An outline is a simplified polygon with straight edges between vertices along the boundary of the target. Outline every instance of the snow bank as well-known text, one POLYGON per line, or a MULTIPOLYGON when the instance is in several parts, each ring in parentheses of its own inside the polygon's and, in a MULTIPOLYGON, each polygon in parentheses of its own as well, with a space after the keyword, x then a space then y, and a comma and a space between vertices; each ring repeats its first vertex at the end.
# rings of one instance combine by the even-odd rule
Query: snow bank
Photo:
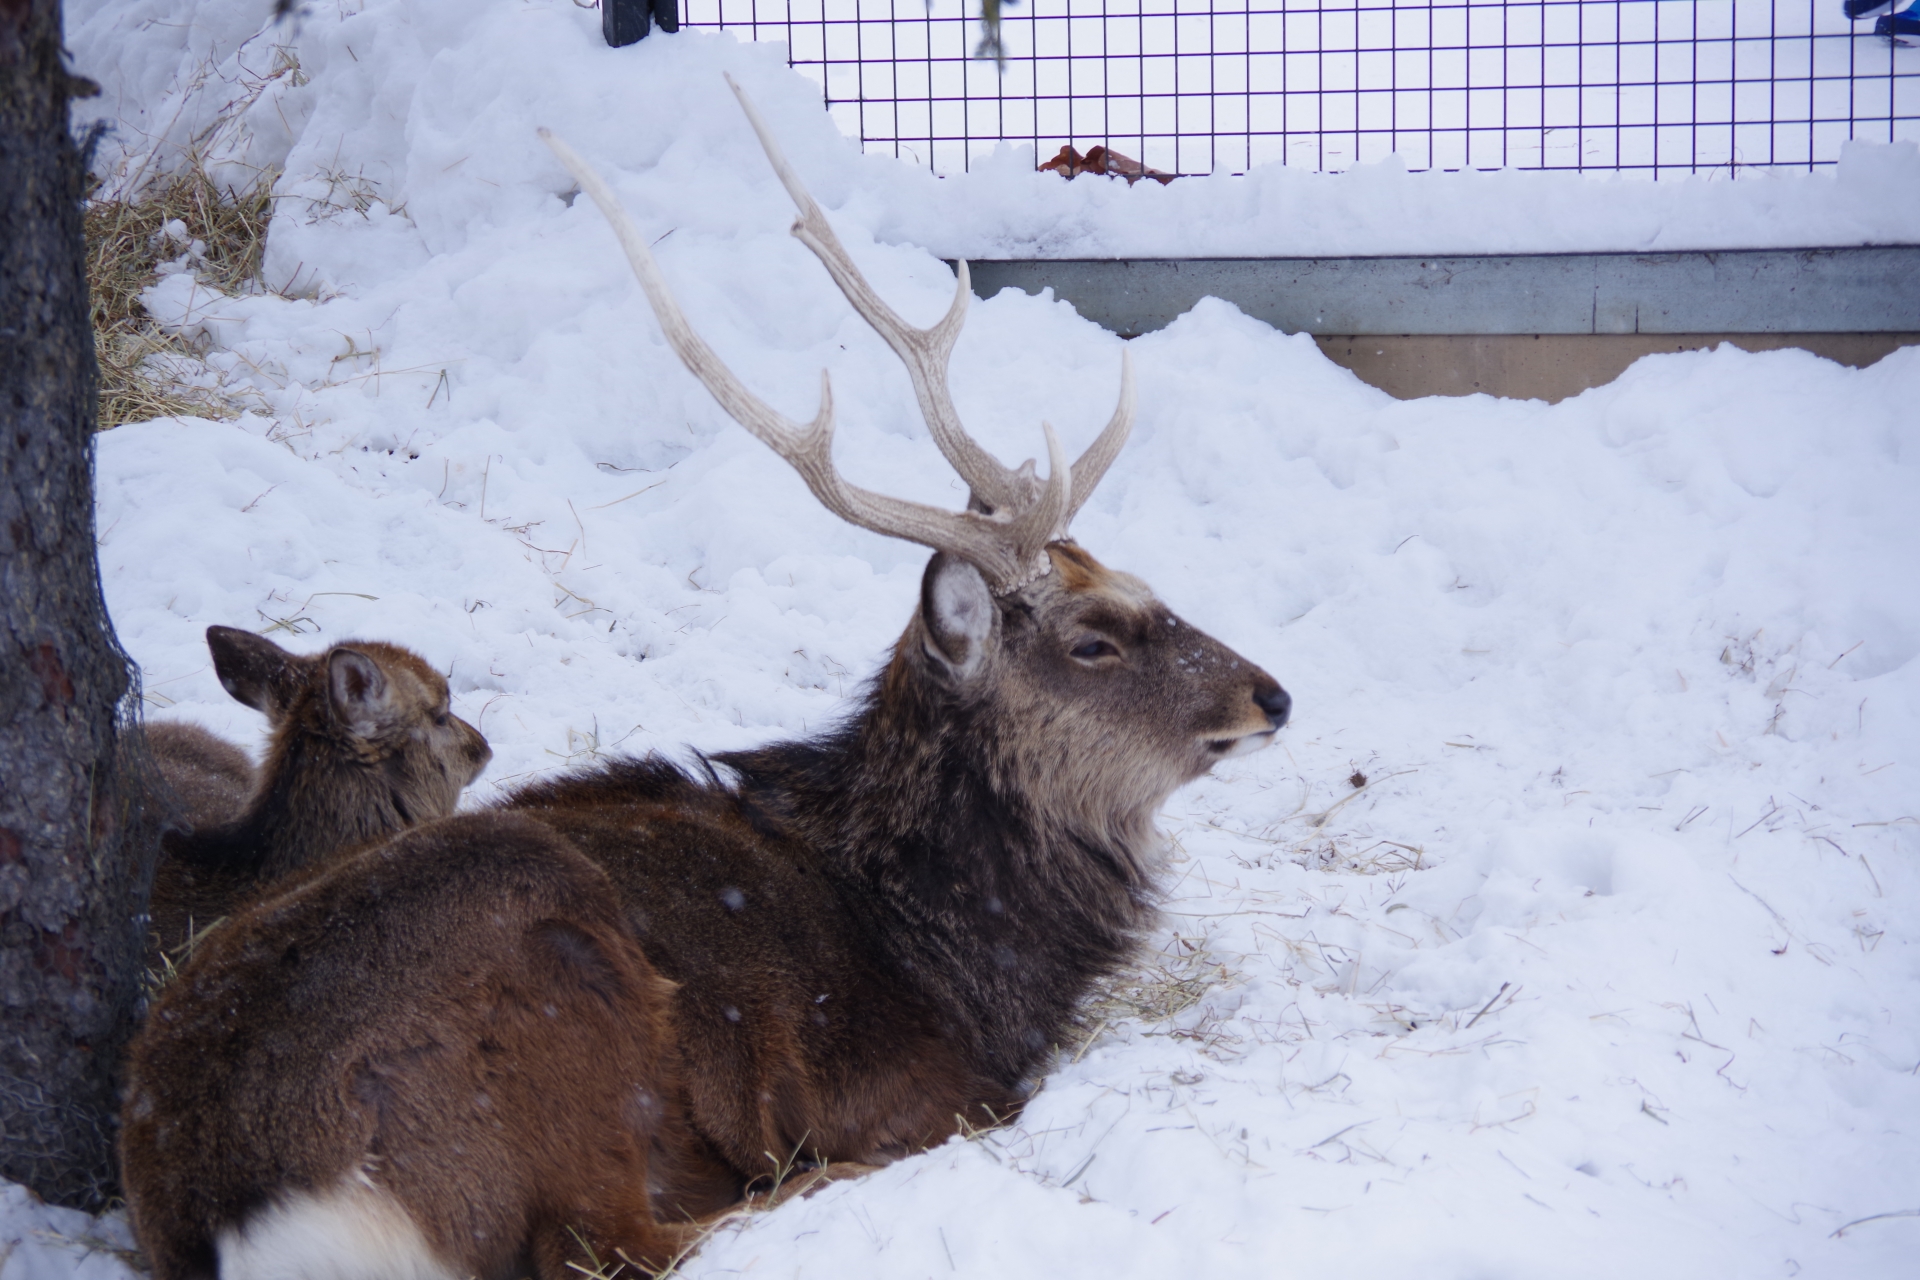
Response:
POLYGON ((125 1280, 135 1247, 132 1236, 118 1214, 98 1218, 45 1204, 23 1187, 0 1181, 0 1280, 125 1280))
MULTIPOLYGON (((1138 990, 1097 1010, 1094 1039, 1066 1051, 1021 1121, 727 1228, 686 1266, 686 1275, 1165 1276, 1897 1276, 1912 1269, 1920 1187, 1920 812, 1919 556, 1920 350, 1856 372, 1799 352, 1667 354, 1561 405, 1469 398, 1397 402, 1229 306, 1213 301, 1135 344, 1140 426, 1075 529, 1096 555, 1148 578, 1176 610, 1278 675, 1296 697, 1296 721, 1273 751, 1230 762, 1169 806, 1169 910, 1138 990)), ((1126 202, 1143 243, 1215 246, 1172 189, 1061 185, 1001 168, 949 183, 856 152, 775 50, 697 34, 604 50, 592 14, 569 3, 390 2, 308 17, 292 48, 301 70, 272 80, 222 144, 231 164, 283 164, 268 272, 293 295, 223 299, 176 273, 149 296, 262 411, 233 424, 173 419, 117 429, 99 439, 99 550, 116 627, 144 668, 154 719, 185 718, 257 742, 260 720, 220 692, 200 635, 209 623, 257 626, 298 647, 364 634, 412 643, 450 675, 456 706, 496 747, 477 794, 610 751, 735 747, 816 728, 836 715, 910 615, 925 552, 839 524, 677 366, 603 224, 533 137, 547 123, 604 171, 656 248, 693 321, 754 388, 791 414, 810 413, 821 367, 835 378, 841 466, 861 484, 957 507, 962 495, 927 438, 898 365, 786 231, 791 211, 719 78, 728 69, 755 95, 875 286, 913 320, 941 314, 954 244, 1076 243, 1047 210, 1106 235, 1126 202)), ((1079 449, 1111 412, 1121 344, 1054 301, 1011 291, 976 306, 953 363, 960 412, 1008 460, 1037 453, 1043 417, 1079 449)), ((1769 190, 1834 235, 1859 209, 1830 197, 1850 182, 1913 183, 1912 148, 1853 154, 1840 176, 1724 185, 1585 182, 1578 248, 1757 233, 1732 201, 1769 190)), ((142 29, 164 7, 120 0, 72 14, 80 70, 124 72, 122 114, 200 128, 169 75, 232 51, 248 29, 225 3, 142 29)), ((1379 170, 1328 180, 1269 174, 1239 190, 1332 190, 1377 237, 1406 228, 1419 191, 1520 224, 1551 222, 1565 178, 1412 178, 1379 170)), ((17 1192, 0 1217, 19 1236, 34 1214, 17 1192)))

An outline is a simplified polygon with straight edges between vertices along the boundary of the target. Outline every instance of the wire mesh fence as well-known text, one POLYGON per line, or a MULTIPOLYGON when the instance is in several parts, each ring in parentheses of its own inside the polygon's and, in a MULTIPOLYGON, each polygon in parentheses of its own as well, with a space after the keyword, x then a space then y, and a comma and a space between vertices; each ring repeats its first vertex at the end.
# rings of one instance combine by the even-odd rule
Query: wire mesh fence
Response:
POLYGON ((1002 9, 1003 65, 973 55, 981 37, 976 0, 684 0, 683 24, 787 43, 791 65, 819 81, 831 115, 863 144, 949 173, 963 170, 1004 141, 1032 146, 1042 161, 1062 147, 1105 145, 1168 173, 1239 172, 1269 162, 1333 171, 1398 153, 1410 169, 1546 168, 1668 174, 1758 166, 1806 169, 1833 164, 1848 139, 1920 139, 1920 51, 1872 35, 1873 20, 1850 21, 1834 0, 1243 0, 1035 0, 1002 9))

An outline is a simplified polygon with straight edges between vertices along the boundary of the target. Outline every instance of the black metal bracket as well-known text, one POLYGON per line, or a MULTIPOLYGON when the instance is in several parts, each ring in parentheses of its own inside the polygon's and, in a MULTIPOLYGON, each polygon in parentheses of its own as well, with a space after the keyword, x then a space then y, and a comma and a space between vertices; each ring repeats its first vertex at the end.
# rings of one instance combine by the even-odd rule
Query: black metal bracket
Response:
POLYGON ((602 24, 603 35, 608 45, 616 48, 634 44, 648 35, 653 25, 657 24, 664 32, 673 33, 679 29, 679 15, 678 0, 601 0, 602 24))

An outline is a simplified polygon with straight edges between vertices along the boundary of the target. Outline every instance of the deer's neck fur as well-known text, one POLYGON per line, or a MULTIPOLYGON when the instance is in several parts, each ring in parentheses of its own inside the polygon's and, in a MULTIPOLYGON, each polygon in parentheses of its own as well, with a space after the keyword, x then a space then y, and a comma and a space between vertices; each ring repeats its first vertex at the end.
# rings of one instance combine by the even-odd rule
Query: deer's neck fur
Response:
POLYGON ((233 820, 201 832, 169 850, 190 863, 237 873, 264 882, 315 864, 332 854, 396 834, 426 815, 410 815, 393 772, 399 761, 348 735, 310 730, 277 736, 261 770, 259 785, 244 811, 233 820))
POLYGON ((967 700, 903 669, 912 659, 904 643, 857 713, 841 728, 820 737, 715 758, 738 775, 740 798, 792 830, 818 858, 821 871, 848 887, 843 897, 856 911, 883 917, 864 922, 904 978, 947 1014, 961 1013, 981 1071, 1011 1088, 1026 1076, 1065 1026, 1090 983, 1116 966, 1152 917, 1152 868, 1161 841, 1152 821, 1165 796, 1103 797, 1037 794, 1031 748, 1009 737, 993 706, 967 700))

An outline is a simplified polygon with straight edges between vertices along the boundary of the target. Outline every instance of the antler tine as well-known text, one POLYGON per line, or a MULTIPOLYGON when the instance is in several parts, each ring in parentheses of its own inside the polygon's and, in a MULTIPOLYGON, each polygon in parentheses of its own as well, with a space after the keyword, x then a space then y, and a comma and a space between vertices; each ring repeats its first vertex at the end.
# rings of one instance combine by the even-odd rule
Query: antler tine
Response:
POLYGON ((1135 390, 1129 350, 1122 346, 1121 388, 1118 404, 1107 426, 1072 466, 1071 500, 1056 536, 1065 537, 1071 520, 1099 482, 1129 437, 1135 414, 1135 390))
POLYGON ((851 524, 955 554, 978 568, 998 594, 1018 589, 1047 571, 1043 548, 1070 508, 1073 478, 1050 427, 1045 428, 1052 472, 1041 498, 1014 517, 950 511, 879 494, 847 482, 835 469, 831 455, 833 421, 831 383, 823 370, 820 409, 812 422, 804 426, 790 421, 749 391, 687 322, 644 240, 606 184, 581 157, 544 127, 537 132, 598 207, 615 232, 670 345, 727 412, 793 466, 824 506, 851 524))
POLYGON ((1032 576, 1037 577, 1049 567, 1042 552, 1046 544, 1063 536, 1076 506, 1076 479, 1051 424, 1043 420, 1042 429, 1049 455, 1049 476, 1046 486, 1031 505, 1014 519, 1009 531, 1023 561, 1040 564, 1032 576))
POLYGON ((886 341, 906 366, 923 416, 937 446, 973 492, 974 506, 994 513, 1023 508, 1032 498, 1030 487, 1014 469, 1007 468, 973 440, 961 424, 948 387, 948 365, 971 298, 970 274, 964 260, 959 264, 955 297, 945 317, 925 330, 910 325, 882 300, 859 272, 818 205, 791 166, 758 110, 730 73, 725 78, 738 99, 771 164, 799 211, 791 233, 818 257, 857 313, 886 341))

